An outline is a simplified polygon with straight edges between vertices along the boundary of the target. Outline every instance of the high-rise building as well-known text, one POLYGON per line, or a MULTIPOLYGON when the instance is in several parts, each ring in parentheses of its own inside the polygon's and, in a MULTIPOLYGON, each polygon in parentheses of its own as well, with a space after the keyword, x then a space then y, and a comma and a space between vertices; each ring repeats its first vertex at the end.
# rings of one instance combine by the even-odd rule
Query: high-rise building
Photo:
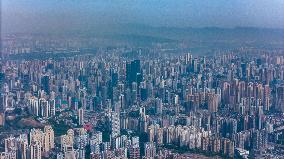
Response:
POLYGON ((90 146, 91 152, 93 152, 95 154, 99 154, 100 152, 100 145, 102 142, 102 132, 97 132, 91 136, 90 142, 90 146))
POLYGON ((33 96, 33 98, 32 96, 29 100, 29 109, 30 113, 36 116, 39 116, 40 114, 39 102, 38 98, 33 96))
POLYGON ((44 133, 39 129, 32 129, 30 132, 30 142, 28 143, 37 143, 41 146, 39 147, 42 147, 44 138, 44 133))
POLYGON ((45 93, 49 94, 50 92, 50 87, 49 83, 50 79, 48 75, 44 75, 41 79, 41 87, 43 91, 44 89, 45 93))
POLYGON ((67 132, 67 134, 61 136, 61 143, 60 141, 61 146, 61 150, 64 152, 73 151, 74 141, 74 131, 71 129, 70 128, 67 132))
POLYGON ((8 159, 16 159, 17 155, 17 145, 16 138, 14 137, 8 137, 10 138, 6 138, 4 142, 5 142, 5 153, 8 157, 8 159))
POLYGON ((27 157, 28 153, 28 136, 25 134, 21 134, 20 137, 17 138, 17 158, 23 159, 27 159, 28 155, 27 157))
POLYGON ((82 108, 78 109, 78 113, 79 123, 78 121, 79 125, 84 125, 84 110, 85 109, 82 108))
POLYGON ((162 100, 160 98, 156 98, 155 101, 155 103, 156 113, 161 115, 162 114, 163 106, 162 100))
POLYGON ((48 101, 44 98, 40 98, 39 101, 40 115, 41 116, 47 118, 51 117, 50 116, 50 106, 48 101))
POLYGON ((43 148, 43 152, 48 152, 53 149, 55 145, 54 138, 54 132, 53 128, 49 125, 48 125, 44 127, 44 137, 43 148))
POLYGON ((131 145, 129 149, 129 154, 130 154, 129 158, 132 159, 140 159, 140 149, 139 144, 133 144, 135 145, 131 145))
POLYGON ((115 112, 112 112, 111 115, 111 122, 110 120, 111 124, 111 137, 114 138, 118 137, 120 134, 120 123, 119 114, 115 112))
POLYGON ((40 156, 42 155, 41 151, 42 147, 41 143, 37 141, 33 141, 32 143, 31 141, 30 148, 30 158, 33 159, 39 159, 43 158, 40 156))
POLYGON ((284 85, 279 85, 280 86, 277 86, 276 90, 275 99, 276 101, 275 100, 276 105, 276 109, 280 111, 284 112, 284 85))
POLYGON ((234 142, 226 138, 225 138, 221 140, 222 144, 221 148, 223 155, 230 157, 234 157, 234 142))
POLYGON ((218 95, 213 93, 209 93, 208 96, 208 108, 209 112, 216 112, 218 111, 219 101, 218 95))
POLYGON ((135 61, 131 61, 131 63, 126 65, 126 79, 130 85, 131 84, 134 82, 138 83, 138 84, 143 80, 139 79, 141 78, 141 71, 140 60, 133 60, 135 61))
POLYGON ((148 142, 147 143, 146 142, 144 147, 145 151, 145 158, 150 159, 154 159, 156 156, 156 147, 154 143, 152 142, 148 142))

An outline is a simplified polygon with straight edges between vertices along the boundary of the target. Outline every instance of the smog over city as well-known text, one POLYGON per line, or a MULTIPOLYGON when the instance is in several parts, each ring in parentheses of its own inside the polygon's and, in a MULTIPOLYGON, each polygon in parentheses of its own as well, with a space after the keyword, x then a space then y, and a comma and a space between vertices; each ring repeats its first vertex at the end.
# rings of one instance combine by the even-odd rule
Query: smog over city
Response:
POLYGON ((135 159, 227 158, 250 159, 284 158, 284 0, 201 0, 17 0, 0 0, 0 159, 106 159, 110 158, 135 159))

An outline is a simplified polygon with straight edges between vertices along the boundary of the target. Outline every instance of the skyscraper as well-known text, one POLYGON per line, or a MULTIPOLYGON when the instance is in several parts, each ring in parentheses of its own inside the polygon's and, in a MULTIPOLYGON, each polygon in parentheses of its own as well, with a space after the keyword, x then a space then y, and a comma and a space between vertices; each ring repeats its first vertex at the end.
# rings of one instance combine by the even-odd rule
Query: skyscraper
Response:
POLYGON ((43 158, 41 156, 42 153, 41 152, 42 146, 40 142, 36 141, 34 143, 33 141, 30 145, 30 158, 33 159, 39 159, 43 158))
POLYGON ((150 159, 154 159, 156 156, 156 147, 154 143, 152 142, 147 142, 149 143, 145 143, 144 150, 145 148, 145 158, 150 159))
POLYGON ((140 60, 133 60, 135 61, 131 61, 130 65, 129 62, 126 66, 126 78, 128 82, 128 84, 132 84, 132 82, 135 82, 139 84, 142 80, 141 78, 142 76, 141 71, 140 60))
POLYGON ((49 125, 48 125, 44 127, 44 139, 43 148, 43 152, 48 152, 52 149, 53 149, 55 145, 54 138, 54 132, 53 128, 49 125))
POLYGON ((50 93, 50 89, 49 80, 50 80, 48 75, 44 75, 41 79, 41 89, 45 91, 45 93, 49 94, 50 93))
POLYGON ((111 122, 110 120, 111 124, 111 137, 114 138, 118 137, 120 134, 120 123, 119 114, 115 112, 112 112, 111 115, 111 122))
POLYGON ((79 121, 79 125, 84 125, 84 110, 85 109, 82 108, 78 109, 78 115, 79 121))

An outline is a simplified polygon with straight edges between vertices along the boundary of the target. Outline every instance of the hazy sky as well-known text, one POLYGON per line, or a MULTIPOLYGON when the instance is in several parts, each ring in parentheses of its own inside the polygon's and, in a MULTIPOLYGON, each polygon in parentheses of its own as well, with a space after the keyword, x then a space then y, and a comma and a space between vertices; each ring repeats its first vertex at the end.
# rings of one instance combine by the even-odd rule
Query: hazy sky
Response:
POLYGON ((0 0, 2 3, 1 14, 2 12, 2 29, 5 31, 31 31, 29 30, 45 31, 65 29, 89 29, 95 26, 103 24, 138 23, 159 26, 197 27, 208 27, 212 26, 221 27, 250 26, 255 27, 284 28, 284 0, 0 0))

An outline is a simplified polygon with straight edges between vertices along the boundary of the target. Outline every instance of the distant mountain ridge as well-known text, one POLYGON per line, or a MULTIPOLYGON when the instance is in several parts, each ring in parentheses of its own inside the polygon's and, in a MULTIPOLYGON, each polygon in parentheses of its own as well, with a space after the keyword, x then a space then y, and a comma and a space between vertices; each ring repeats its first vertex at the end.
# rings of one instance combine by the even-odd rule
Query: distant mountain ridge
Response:
POLYGON ((115 41, 146 45, 154 43, 162 43, 185 42, 193 46, 205 46, 209 48, 217 46, 230 47, 237 47, 242 46, 257 47, 284 48, 284 29, 263 28, 249 27, 222 28, 220 27, 203 27, 199 28, 189 27, 180 27, 158 26, 152 26, 141 24, 116 24, 114 25, 102 25, 89 28, 85 30, 74 30, 66 28, 66 30, 60 30, 52 32, 31 32, 34 34, 52 36, 61 36, 84 37, 94 37, 108 39, 115 42, 115 41))

